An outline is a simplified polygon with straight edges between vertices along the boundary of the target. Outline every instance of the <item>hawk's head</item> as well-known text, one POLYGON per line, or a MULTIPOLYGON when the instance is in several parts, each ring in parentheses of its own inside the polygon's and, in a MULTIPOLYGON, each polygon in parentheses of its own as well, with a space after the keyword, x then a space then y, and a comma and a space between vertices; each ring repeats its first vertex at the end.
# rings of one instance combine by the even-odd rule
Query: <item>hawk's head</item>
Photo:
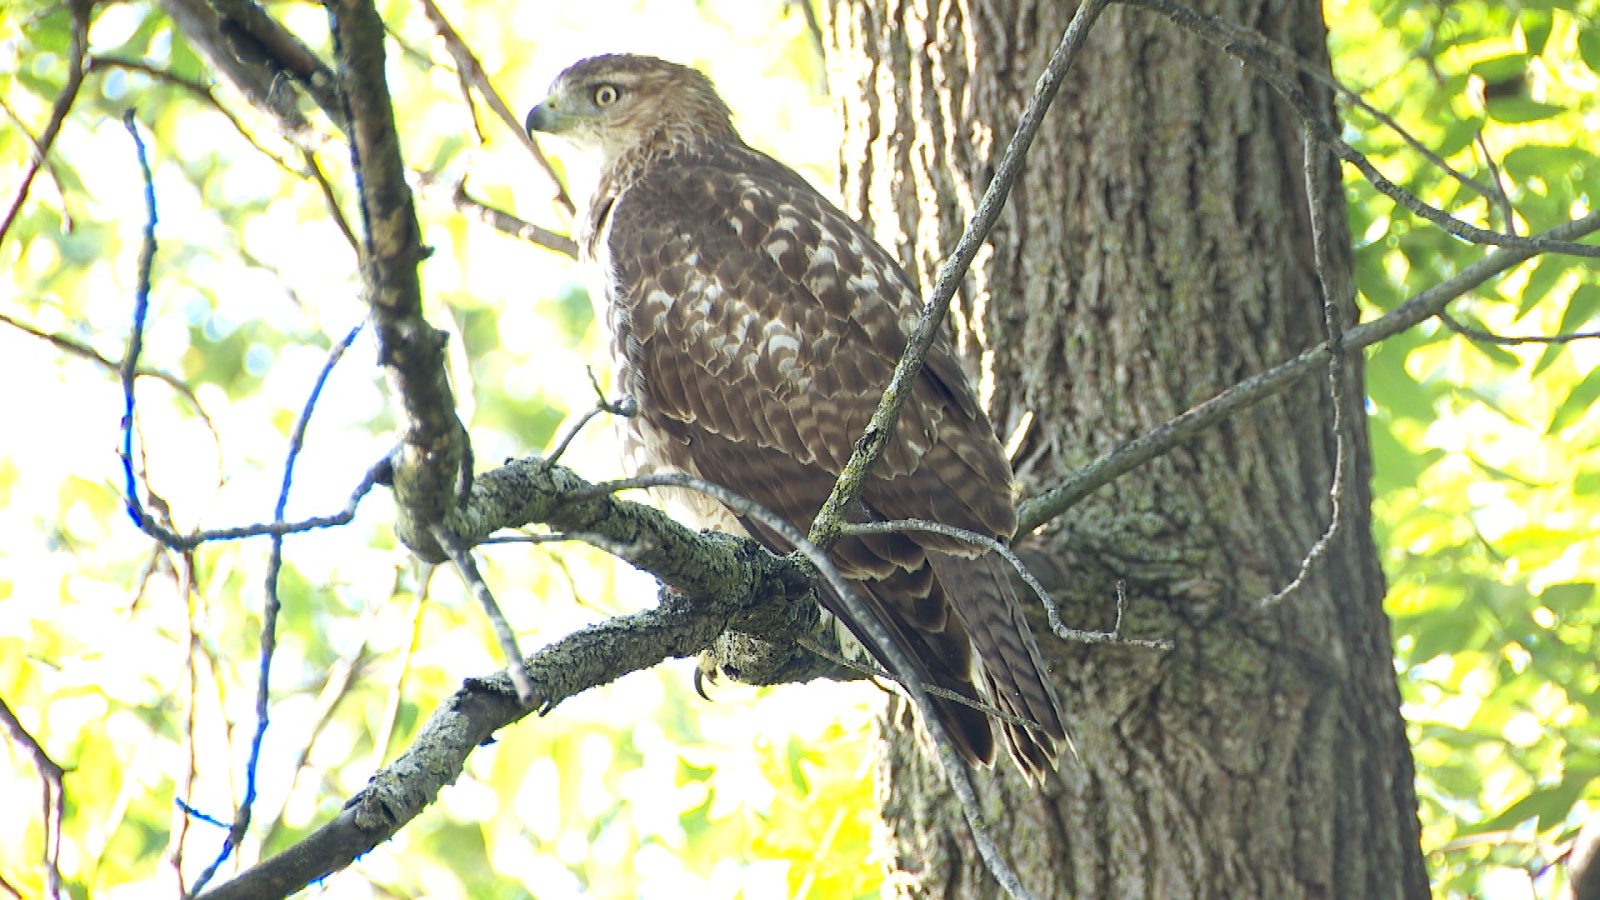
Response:
POLYGON ((582 60, 562 72, 552 84, 547 97, 527 114, 526 129, 562 135, 586 151, 599 154, 603 167, 630 150, 653 144, 663 151, 704 140, 737 138, 728 108, 705 75, 693 69, 653 57, 611 53, 582 60))

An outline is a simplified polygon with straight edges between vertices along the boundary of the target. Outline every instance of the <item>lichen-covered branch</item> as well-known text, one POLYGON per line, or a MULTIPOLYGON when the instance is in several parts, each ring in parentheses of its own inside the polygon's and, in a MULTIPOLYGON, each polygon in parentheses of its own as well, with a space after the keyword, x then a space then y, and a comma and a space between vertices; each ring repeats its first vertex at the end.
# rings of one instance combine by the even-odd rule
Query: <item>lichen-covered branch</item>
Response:
MULTIPOLYGON (((740 596, 713 596, 692 600, 674 592, 664 592, 660 607, 608 620, 567 637, 527 658, 526 670, 540 704, 535 709, 520 704, 505 673, 467 683, 439 707, 399 759, 375 774, 368 786, 349 800, 337 816, 297 843, 202 896, 208 900, 285 896, 342 869, 386 840, 433 802, 441 788, 458 778, 470 753, 500 730, 537 711, 542 714, 573 695, 670 658, 696 654, 741 617, 745 607, 740 596)), ((783 569, 782 561, 773 558, 747 567, 752 582, 783 569)))

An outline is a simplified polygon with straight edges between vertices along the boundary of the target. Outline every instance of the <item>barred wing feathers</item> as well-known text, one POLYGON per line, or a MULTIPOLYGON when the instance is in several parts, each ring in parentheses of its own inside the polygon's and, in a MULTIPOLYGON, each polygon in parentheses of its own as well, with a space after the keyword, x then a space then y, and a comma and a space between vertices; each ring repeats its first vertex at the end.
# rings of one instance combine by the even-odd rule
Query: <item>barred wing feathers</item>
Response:
MULTIPOLYGON (((699 146, 658 160, 617 194, 605 196, 589 251, 604 273, 609 322, 622 385, 640 404, 629 427, 646 466, 680 469, 734 489, 806 529, 867 425, 920 310, 920 301, 896 263, 855 224, 788 168, 740 144, 699 146)), ((1005 725, 1010 751, 1024 768, 1037 774, 1047 768, 1063 735, 1056 699, 1000 560, 973 547, 936 534, 911 533, 845 538, 832 552, 843 573, 858 584, 864 602, 929 683, 977 699, 976 677, 999 707, 1036 723, 1037 728, 1005 725)), ((1016 527, 1009 465, 953 354, 941 340, 931 351, 890 444, 863 493, 861 520, 928 519, 1004 538, 1016 527)), ((991 761, 994 738, 983 713, 952 701, 936 700, 942 720, 968 761, 991 761)), ((791 549, 776 535, 747 520, 746 529, 778 552, 791 549)), ((862 638, 835 597, 824 603, 862 638)))

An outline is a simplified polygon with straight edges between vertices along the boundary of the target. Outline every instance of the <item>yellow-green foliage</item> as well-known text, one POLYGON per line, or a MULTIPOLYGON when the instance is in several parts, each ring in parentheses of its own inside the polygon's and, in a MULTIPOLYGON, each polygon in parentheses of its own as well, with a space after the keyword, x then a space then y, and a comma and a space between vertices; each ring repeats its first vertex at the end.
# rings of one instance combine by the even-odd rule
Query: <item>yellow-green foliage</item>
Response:
MULTIPOLYGON (((118 377, 98 361, 124 354, 144 209, 132 143, 118 120, 131 107, 150 146, 162 219, 144 364, 192 388, 141 378, 135 464, 181 529, 270 518, 289 433, 330 345, 364 315, 354 257, 298 150, 225 86, 208 102, 186 87, 115 66, 93 71, 0 255, 0 314, 79 345, 72 353, 0 321, 0 696, 68 774, 60 865, 72 896, 132 896, 174 889, 176 853, 187 881, 217 854, 223 832, 176 810, 175 796, 220 819, 232 818, 251 736, 267 550, 262 541, 209 545, 188 556, 155 551, 121 511, 118 377)), ((1546 864, 1600 795, 1595 573, 1600 571, 1600 341, 1503 347, 1468 341, 1430 322, 1368 355, 1377 531, 1390 581, 1401 685, 1416 751, 1425 845, 1440 894, 1517 896, 1511 877, 1559 886, 1546 864)), ((715 687, 711 704, 689 691, 688 664, 673 664, 582 696, 502 734, 423 817, 324 886, 333 896, 873 896, 882 877, 873 851, 872 722, 879 696, 871 686, 715 687)), ((498 667, 492 635, 452 572, 423 573, 394 542, 386 496, 373 495, 352 526, 289 539, 255 823, 241 855, 247 862, 287 845, 333 814, 463 679, 498 667)), ((605 371, 587 300, 565 259, 494 232, 449 204, 457 179, 477 198, 565 230, 518 141, 479 103, 480 142, 448 60, 416 3, 382 3, 393 34, 390 68, 408 163, 442 180, 418 205, 431 255, 421 268, 432 321, 452 332, 453 378, 481 462, 548 447, 566 420, 593 402, 585 365, 605 371)), ((1600 2, 1331 0, 1327 5, 1337 72, 1466 174, 1489 183, 1494 159, 1524 234, 1592 209, 1600 192, 1600 2)), ((588 51, 644 49, 708 67, 726 92, 745 134, 831 189, 838 134, 803 17, 783 3, 593 0, 585 3, 458 4, 444 8, 515 110, 527 108, 558 69, 588 51)), ((563 545, 484 547, 485 571, 527 648, 608 615, 654 602, 652 585, 597 552, 563 545)), ((393 418, 364 337, 335 372, 312 421, 289 516, 331 512, 392 440, 393 418)), ((1400 211, 1346 171, 1361 302, 1369 318, 1482 254, 1400 211)), ((37 135, 65 78, 70 19, 63 5, 22 0, 0 14, 0 172, 21 173, 34 151, 11 115, 37 135)), ((1593 268, 1554 256, 1524 266, 1454 308, 1463 323, 1521 335, 1600 328, 1600 283, 1593 268)), ((210 86, 210 73, 149 0, 96 7, 90 49, 210 86)), ((9 741, 0 770, 0 876, 27 897, 44 891, 39 785, 26 754, 9 741)), ((1438 172, 1364 113, 1346 107, 1348 136, 1396 182, 1473 222, 1503 227, 1496 207, 1438 172)), ((591 478, 615 474, 603 426, 590 427, 570 451, 591 478)), ((273 12, 324 53, 327 23, 317 5, 273 5, 273 12)), ((348 163, 333 141, 315 156, 352 221, 348 163)))

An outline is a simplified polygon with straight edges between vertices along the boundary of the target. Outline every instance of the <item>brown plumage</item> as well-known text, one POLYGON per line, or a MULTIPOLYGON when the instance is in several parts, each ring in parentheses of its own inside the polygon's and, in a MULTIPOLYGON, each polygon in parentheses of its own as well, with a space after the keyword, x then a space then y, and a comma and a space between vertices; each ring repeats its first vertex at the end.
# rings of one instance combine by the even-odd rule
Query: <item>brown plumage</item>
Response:
MULTIPOLYGON (((578 227, 578 244, 607 325, 621 388, 639 403, 626 440, 640 470, 679 470, 731 488, 806 531, 867 424, 922 307, 903 270, 863 230, 790 169, 743 143, 708 78, 691 69, 649 57, 610 54, 581 61, 557 77, 546 100, 528 114, 528 129, 559 133, 598 158, 599 178, 578 227)), ((1053 767, 1064 733, 1056 697, 999 556, 935 534, 907 533, 844 538, 831 556, 925 681, 1032 721, 1003 726, 1011 756, 1036 778, 1053 767)), ((930 353, 892 441, 863 492, 859 520, 930 519, 1005 539, 1016 528, 1011 473, 1000 445, 948 345, 940 340, 930 353)), ((935 699, 941 719, 964 757, 974 764, 993 760, 994 739, 988 716, 967 705, 935 699)), ((707 523, 746 532, 780 553, 793 548, 757 521, 738 520, 708 499, 692 503, 707 523)), ((861 639, 837 597, 825 596, 823 604, 861 639)), ((882 649, 865 645, 881 663, 882 649)))

